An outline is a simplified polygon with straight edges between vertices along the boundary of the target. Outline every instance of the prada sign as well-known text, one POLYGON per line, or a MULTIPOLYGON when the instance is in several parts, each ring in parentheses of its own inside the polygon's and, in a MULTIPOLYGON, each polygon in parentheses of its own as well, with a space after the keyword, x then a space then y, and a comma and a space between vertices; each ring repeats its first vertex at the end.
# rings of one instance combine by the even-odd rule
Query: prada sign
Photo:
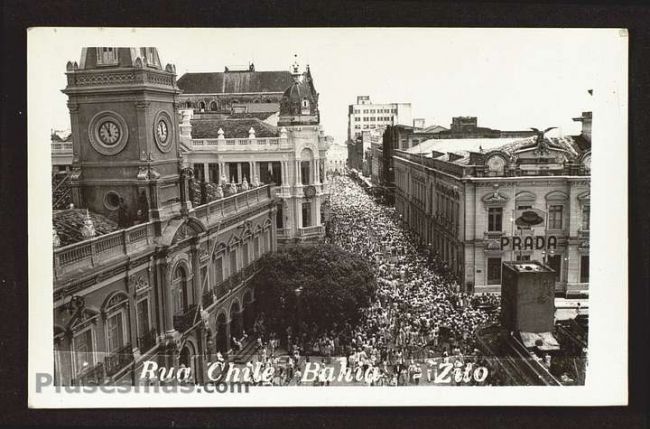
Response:
POLYGON ((556 250, 557 248, 558 238, 553 235, 545 236, 527 236, 523 237, 517 236, 510 237, 506 236, 501 236, 500 243, 501 250, 556 250))

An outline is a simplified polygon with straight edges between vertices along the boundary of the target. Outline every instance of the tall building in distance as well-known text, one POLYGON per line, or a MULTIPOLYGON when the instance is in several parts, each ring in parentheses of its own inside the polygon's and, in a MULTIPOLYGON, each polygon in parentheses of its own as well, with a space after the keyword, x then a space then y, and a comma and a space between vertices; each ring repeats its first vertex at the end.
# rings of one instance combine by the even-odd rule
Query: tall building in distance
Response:
POLYGON ((355 141, 357 137, 361 137, 363 131, 369 131, 373 130, 383 132, 383 129, 389 125, 395 125, 399 124, 412 125, 412 112, 410 103, 388 103, 378 104, 372 103, 369 96, 357 96, 356 104, 349 105, 348 114, 348 141, 355 141))

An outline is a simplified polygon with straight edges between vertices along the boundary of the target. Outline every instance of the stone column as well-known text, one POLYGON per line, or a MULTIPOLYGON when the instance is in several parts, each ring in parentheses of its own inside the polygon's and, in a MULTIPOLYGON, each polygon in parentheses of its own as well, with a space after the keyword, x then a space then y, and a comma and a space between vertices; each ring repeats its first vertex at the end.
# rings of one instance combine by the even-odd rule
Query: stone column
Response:
POLYGON ((160 282, 159 286, 162 290, 163 302, 163 326, 165 333, 169 334, 175 331, 173 324, 173 317, 174 313, 173 302, 171 271, 168 260, 164 258, 159 266, 160 268, 160 282))
POLYGON ((201 286, 202 280, 200 274, 200 259, 199 240, 198 237, 191 247, 192 267, 193 273, 187 275, 192 275, 191 282, 192 280, 192 286, 194 293, 194 298, 193 302, 198 306, 202 305, 202 293, 201 286))
POLYGON ((205 182, 209 182, 209 167, 208 163, 203 163, 204 176, 204 180, 205 182))
POLYGON ((219 175, 218 180, 218 184, 220 184, 221 186, 222 182, 221 178, 225 173, 225 163, 223 162, 219 162, 219 172, 218 170, 219 175))
POLYGON ((241 164, 239 161, 237 164, 237 176, 240 183, 243 181, 242 175, 242 171, 241 164))
POLYGON ((295 185, 298 186, 302 183, 301 172, 300 163, 301 161, 300 160, 296 160, 294 164, 295 164, 295 185))
POLYGON ((312 225, 317 226, 315 225, 320 225, 322 224, 321 219, 321 197, 319 196, 315 198, 315 206, 314 215, 312 215, 312 219, 313 219, 315 215, 316 222, 312 222, 312 225))
POLYGON ((129 322, 129 329, 130 341, 132 348, 133 354, 139 355, 140 351, 137 341, 138 336, 137 333, 137 323, 136 300, 135 286, 127 270, 127 287, 129 298, 128 304, 129 322))

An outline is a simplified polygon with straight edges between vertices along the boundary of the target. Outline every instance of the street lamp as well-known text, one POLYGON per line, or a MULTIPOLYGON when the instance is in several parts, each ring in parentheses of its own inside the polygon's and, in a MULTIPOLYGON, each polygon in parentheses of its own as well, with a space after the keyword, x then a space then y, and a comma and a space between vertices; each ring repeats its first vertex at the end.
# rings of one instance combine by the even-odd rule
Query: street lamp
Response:
POLYGON ((301 323, 301 301, 300 299, 303 289, 302 285, 294 290, 294 292, 296 296, 296 336, 298 339, 300 345, 301 342, 301 331, 300 327, 301 323))

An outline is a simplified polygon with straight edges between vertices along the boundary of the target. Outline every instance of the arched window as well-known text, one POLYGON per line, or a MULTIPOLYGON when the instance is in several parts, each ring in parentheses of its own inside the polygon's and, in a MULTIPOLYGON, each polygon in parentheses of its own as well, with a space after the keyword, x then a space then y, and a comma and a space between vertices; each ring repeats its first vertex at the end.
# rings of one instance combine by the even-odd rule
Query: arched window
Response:
POLYGON ((191 107, 192 109, 192 105, 191 101, 187 101, 186 104, 186 108, 190 109, 191 107))
POLYGON ((174 305, 174 310, 173 308, 175 314, 182 314, 188 306, 187 276, 184 267, 178 266, 174 272, 172 283, 172 289, 174 305))
POLYGON ((199 108, 201 112, 204 112, 205 110, 205 104, 204 102, 200 102, 199 104, 199 108))
POLYGON ((309 114, 310 112, 310 103, 308 99, 304 98, 302 101, 301 109, 301 113, 304 114, 309 114))
POLYGON ((213 100, 210 104, 210 110, 212 111, 216 111, 217 109, 217 103, 214 101, 213 100))

